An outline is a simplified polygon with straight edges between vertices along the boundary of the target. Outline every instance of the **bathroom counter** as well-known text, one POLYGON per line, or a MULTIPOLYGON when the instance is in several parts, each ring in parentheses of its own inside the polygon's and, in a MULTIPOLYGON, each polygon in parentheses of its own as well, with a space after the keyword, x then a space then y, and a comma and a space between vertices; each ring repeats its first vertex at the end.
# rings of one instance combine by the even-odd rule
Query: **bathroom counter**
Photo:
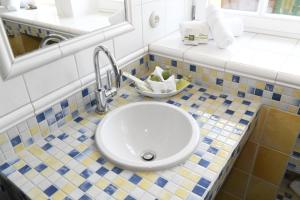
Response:
POLYGON ((208 44, 201 44, 197 46, 192 46, 184 45, 179 32, 175 32, 162 39, 150 44, 149 49, 152 54, 170 58, 187 63, 192 63, 215 69, 224 72, 232 73, 249 78, 252 78, 298 89, 300 88, 300 72, 298 67, 300 60, 300 40, 269 35, 246 32, 245 31, 241 37, 236 37, 234 43, 226 49, 219 49, 213 40, 209 40, 208 44))
MULTIPOLYGON (((212 199, 220 188, 255 124, 256 115, 260 107, 260 103, 222 94, 216 91, 192 84, 181 93, 172 98, 159 100, 179 107, 189 112, 198 122, 202 138, 197 149, 184 164, 168 170, 152 172, 135 172, 121 169, 104 159, 100 154, 94 142, 94 134, 97 126, 103 117, 93 112, 83 112, 78 116, 64 125, 52 132, 48 136, 37 141, 17 153, 18 157, 7 161, 0 166, 1 173, 17 186, 27 196, 31 199, 80 199, 84 200, 91 199, 124 199, 128 200, 137 199, 148 200, 153 199, 186 199, 190 200, 203 199, 212 199)), ((112 109, 133 102, 154 100, 149 98, 145 98, 137 94, 133 88, 128 85, 120 89, 117 96, 110 102, 112 109)), ((48 118, 37 116, 39 124, 48 118)), ((64 107, 72 106, 64 102, 64 107)))

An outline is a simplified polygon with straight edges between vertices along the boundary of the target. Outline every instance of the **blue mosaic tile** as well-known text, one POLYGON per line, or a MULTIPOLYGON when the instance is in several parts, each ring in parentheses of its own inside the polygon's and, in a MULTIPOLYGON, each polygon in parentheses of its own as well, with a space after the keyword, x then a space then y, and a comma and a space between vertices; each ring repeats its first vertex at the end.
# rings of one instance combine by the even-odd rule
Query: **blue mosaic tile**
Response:
POLYGON ((206 92, 208 90, 204 88, 201 88, 197 91, 202 92, 206 92))
POLYGON ((71 113, 73 119, 76 119, 79 115, 79 114, 78 110, 75 111, 71 113))
POLYGON ((115 173, 118 174, 120 174, 123 170, 117 167, 115 167, 111 170, 115 173))
POLYGON ((35 167, 35 170, 40 173, 41 172, 47 168, 48 166, 42 163, 40 164, 39 165, 35 167))
POLYGON ((41 113, 37 115, 36 118, 37 122, 39 123, 45 120, 45 117, 44 113, 41 113))
POLYGON ((270 84, 266 84, 265 89, 266 90, 272 92, 273 92, 274 89, 274 85, 270 84))
POLYGON ((218 149, 214 147, 210 147, 207 151, 213 154, 217 154, 219 150, 218 149))
POLYGON ((140 65, 144 64, 144 58, 140 58, 140 59, 139 62, 140 60, 140 65))
POLYGON ((206 168, 206 166, 207 168, 210 163, 209 161, 202 159, 198 162, 199 165, 206 168))
POLYGON ((194 65, 190 65, 190 71, 195 72, 196 72, 196 66, 194 65))
POLYGON ((5 163, 0 166, 0 171, 2 171, 8 168, 9 167, 11 166, 7 163, 5 163))
POLYGON ((21 139, 20 136, 16 136, 15 138, 11 139, 11 143, 13 147, 21 143, 21 139))
POLYGON ((228 106, 232 104, 232 101, 230 100, 225 100, 223 104, 224 105, 228 106))
POLYGON ((74 150, 70 150, 72 151, 68 153, 69 156, 73 158, 79 154, 79 152, 77 150, 73 149, 74 150))
POLYGON ((48 197, 51 197, 54 193, 58 191, 58 190, 55 186, 51 185, 51 186, 47 188, 44 192, 48 197))
POLYGON ((56 113, 55 116, 56 121, 58 121, 64 118, 64 116, 62 112, 58 112, 60 113, 56 113))
POLYGON ((41 148, 46 151, 50 149, 51 147, 52 149, 52 145, 49 143, 47 143, 41 148))
POLYGON ((65 133, 60 134, 57 138, 60 138, 58 139, 63 140, 69 137, 69 135, 65 133))
POLYGON ((155 184, 163 188, 168 182, 167 180, 161 177, 160 177, 156 180, 155 184))
POLYGON ((149 55, 150 61, 155 61, 155 56, 153 55, 149 55))
POLYGON ((55 137, 54 135, 50 135, 48 136, 44 139, 48 142, 52 141, 55 137))
POLYGON ((212 139, 205 137, 204 136, 203 142, 207 144, 210 144, 214 141, 212 139))
POLYGON ((273 93, 272 98, 272 100, 279 101, 281 100, 281 94, 275 93, 273 93))
POLYGON ((131 73, 134 77, 136 74, 136 69, 132 69, 131 72, 131 73))
POLYGON ((88 95, 89 93, 88 88, 86 88, 82 90, 82 97, 84 97, 88 95))
POLYGON ((255 91, 254 95, 255 94, 257 96, 263 96, 263 90, 261 89, 256 88, 255 91))
POLYGON ((115 187, 115 186, 111 184, 105 188, 104 191, 105 192, 110 195, 112 195, 117 191, 117 187, 115 187))
POLYGON ((171 63, 171 64, 173 67, 177 67, 177 61, 176 60, 172 60, 171 63))
POLYGON ((106 161, 103 157, 99 157, 101 158, 97 159, 96 163, 97 161, 98 163, 103 165, 104 163, 105 165, 106 161))
POLYGON ((205 194, 205 189, 197 185, 197 186, 194 187, 192 191, 194 193, 200 196, 203 196, 204 192, 205 194))
POLYGON ((233 75, 232 78, 232 82, 239 83, 240 81, 240 77, 235 75, 233 75))
POLYGON ((223 79, 221 79, 217 78, 216 80, 216 84, 222 86, 223 86, 223 81, 224 83, 223 79))
POLYGON ((203 102, 207 100, 207 98, 202 96, 201 95, 198 99, 198 100, 203 101, 203 102))
POLYGON ((126 196, 124 200, 136 200, 136 199, 129 195, 127 196, 126 196))
POLYGON ((109 170, 104 167, 99 168, 96 172, 98 174, 101 176, 104 176, 109 170))
POLYGON ((254 112, 250 111, 249 112, 248 110, 244 113, 249 116, 253 116, 254 114, 254 112))
POLYGON ((242 119, 239 121, 240 124, 247 125, 249 124, 249 121, 242 119))
POLYGON ((135 174, 128 180, 131 182, 135 184, 137 184, 143 179, 141 177, 135 174))
POLYGON ((64 100, 59 104, 61 104, 61 108, 64 109, 68 107, 69 105, 68 100, 64 100))
POLYGON ((233 115, 234 113, 234 111, 233 110, 229 110, 229 109, 225 111, 226 114, 233 115))
POLYGON ((71 170, 67 167, 66 166, 62 166, 61 168, 56 171, 61 175, 64 175, 65 174, 69 171, 71 170))
POLYGON ((250 106, 248 105, 251 105, 251 102, 246 100, 244 100, 243 99, 242 104, 250 106))
POLYGON ((91 186, 92 188, 92 184, 90 182, 86 181, 80 185, 79 188, 84 192, 86 192, 91 186))
POLYGON ((214 95, 210 95, 209 98, 213 100, 216 100, 217 98, 218 97, 214 95))
POLYGON ((82 117, 78 117, 75 119, 73 120, 78 123, 82 121, 84 119, 82 117))
POLYGON ((239 91, 238 92, 237 96, 243 98, 245 98, 246 95, 245 92, 239 91))
POLYGON ((24 174, 31 170, 31 167, 27 165, 24 166, 18 170, 21 174, 24 174))
POLYGON ((84 195, 79 198, 79 200, 93 200, 91 198, 84 194, 84 195))
POLYGON ((206 188, 208 188, 211 182, 211 181, 208 180, 202 177, 199 181, 198 184, 203 187, 206 188))
POLYGON ((78 141, 83 142, 87 140, 89 138, 87 136, 83 135, 82 135, 78 138, 77 139, 78 141))

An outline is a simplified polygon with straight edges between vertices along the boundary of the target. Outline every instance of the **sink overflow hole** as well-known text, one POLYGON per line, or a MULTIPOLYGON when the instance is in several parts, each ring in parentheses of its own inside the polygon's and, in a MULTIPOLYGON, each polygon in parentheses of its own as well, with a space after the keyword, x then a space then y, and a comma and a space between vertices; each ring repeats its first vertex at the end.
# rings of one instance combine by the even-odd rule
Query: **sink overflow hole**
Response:
POLYGON ((153 161, 155 158, 156 157, 155 153, 148 151, 143 153, 142 152, 141 158, 145 161, 153 161))

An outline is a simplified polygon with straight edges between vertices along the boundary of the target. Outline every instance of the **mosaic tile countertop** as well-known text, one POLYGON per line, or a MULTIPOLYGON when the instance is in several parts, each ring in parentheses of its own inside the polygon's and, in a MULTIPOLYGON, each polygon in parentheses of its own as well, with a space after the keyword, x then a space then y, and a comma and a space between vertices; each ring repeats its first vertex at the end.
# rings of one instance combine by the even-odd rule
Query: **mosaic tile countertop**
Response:
MULTIPOLYGON (((260 107, 258 103, 241 98, 228 96, 215 91, 192 84, 180 94, 170 99, 155 100, 165 102, 181 108, 190 113, 197 121, 200 127, 201 141, 197 149, 185 163, 169 170, 152 172, 135 172, 121 169, 104 159, 100 154, 94 142, 94 134, 97 126, 103 117, 91 112, 84 112, 73 120, 52 132, 48 136, 37 141, 17 153, 18 157, 7 161, 0 166, 0 172, 18 187, 29 199, 63 199, 67 200, 72 199, 88 200, 93 199, 123 199, 128 200, 141 199, 145 200, 158 199, 186 199, 190 200, 203 199, 213 199, 229 171, 231 166, 249 135, 248 130, 260 107)), ((112 109, 133 102, 153 100, 149 98, 145 98, 137 94, 133 88, 128 85, 120 89, 117 96, 110 102, 112 109)))

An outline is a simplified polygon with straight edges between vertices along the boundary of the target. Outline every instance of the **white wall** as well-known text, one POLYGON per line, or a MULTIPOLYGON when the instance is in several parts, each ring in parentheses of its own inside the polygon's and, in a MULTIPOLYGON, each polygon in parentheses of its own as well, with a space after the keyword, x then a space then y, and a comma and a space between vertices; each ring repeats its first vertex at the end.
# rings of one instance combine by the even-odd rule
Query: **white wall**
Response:
MULTIPOLYGON (((19 120, 14 118, 22 115, 17 114, 26 109, 27 115, 32 114, 41 110, 64 97, 72 92, 80 89, 93 80, 93 71, 94 73, 92 58, 94 48, 88 48, 76 53, 72 55, 56 61, 8 81, 3 81, 0 77, 0 131, 9 127, 19 120)), ((134 0, 134 5, 133 22, 135 27, 134 31, 112 39, 103 43, 106 46, 112 51, 118 60, 130 55, 142 49, 150 43, 177 29, 178 23, 184 19, 185 13, 184 5, 186 0, 134 0), (161 16, 161 24, 155 29, 151 28, 149 24, 149 17, 153 10, 161 16)))

